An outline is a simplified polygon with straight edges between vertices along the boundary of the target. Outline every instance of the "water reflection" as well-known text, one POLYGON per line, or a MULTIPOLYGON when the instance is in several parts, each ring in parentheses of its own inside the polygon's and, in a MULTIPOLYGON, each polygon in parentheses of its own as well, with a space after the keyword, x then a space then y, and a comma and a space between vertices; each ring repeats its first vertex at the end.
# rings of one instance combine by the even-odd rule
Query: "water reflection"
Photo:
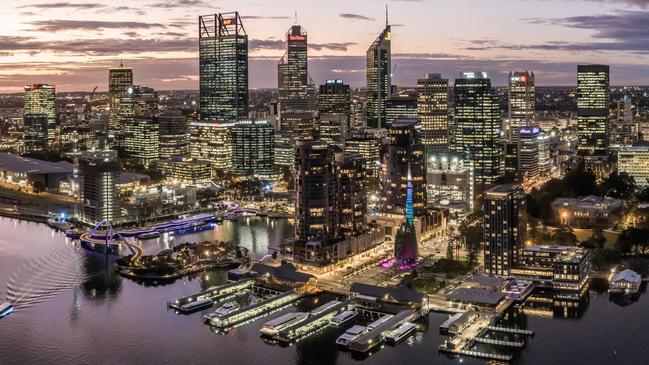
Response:
POLYGON ((85 274, 85 279, 81 282, 80 287, 85 297, 92 302, 99 303, 106 301, 110 302, 120 294, 122 289, 122 278, 116 272, 111 261, 100 255, 86 254, 83 263, 83 271, 85 274))

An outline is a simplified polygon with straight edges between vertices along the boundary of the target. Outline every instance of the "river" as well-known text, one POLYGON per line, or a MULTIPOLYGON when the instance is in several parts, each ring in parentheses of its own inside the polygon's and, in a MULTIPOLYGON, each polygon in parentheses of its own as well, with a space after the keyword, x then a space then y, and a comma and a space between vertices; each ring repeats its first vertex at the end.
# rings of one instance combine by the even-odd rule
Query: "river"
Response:
MULTIPOLYGON (((46 363, 51 364, 180 364, 360 364, 349 353, 338 350, 333 343, 341 330, 330 328, 288 347, 266 344, 259 337, 258 331, 267 317, 230 331, 227 335, 216 334, 201 320, 200 313, 179 316, 165 306, 168 300, 194 293, 204 288, 226 282, 226 273, 222 271, 209 272, 195 278, 185 278, 164 286, 147 286, 115 275, 100 259, 90 258, 63 236, 43 224, 0 218, 0 268, 1 302, 8 297, 17 302, 17 311, 0 321, 0 364, 46 363)), ((541 293, 536 296, 539 304, 511 310, 505 321, 535 331, 536 335, 526 339, 526 346, 515 354, 514 363, 529 364, 611 364, 645 364, 649 358, 649 300, 644 292, 637 302, 622 306, 610 301, 603 288, 593 285, 591 291, 578 301, 563 303, 541 293)), ((252 218, 247 220, 225 222, 212 230, 176 237, 165 236, 143 242, 146 253, 153 253, 174 243, 219 239, 237 241, 248 248, 259 258, 293 233, 290 221, 252 218)), ((416 335, 395 347, 382 348, 362 362, 374 364, 481 364, 485 361, 470 358, 454 358, 438 353, 437 348, 446 338, 439 335, 438 326, 449 316, 432 312, 420 325, 416 335)), ((312 304, 301 302, 296 305, 302 309, 312 304)))

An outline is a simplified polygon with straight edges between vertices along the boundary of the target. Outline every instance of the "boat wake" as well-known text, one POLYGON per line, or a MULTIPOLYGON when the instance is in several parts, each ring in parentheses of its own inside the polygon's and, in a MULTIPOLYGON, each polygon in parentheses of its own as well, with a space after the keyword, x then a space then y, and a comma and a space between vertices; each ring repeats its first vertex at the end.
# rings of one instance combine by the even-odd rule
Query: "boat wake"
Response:
POLYGON ((25 309, 49 299, 77 285, 85 279, 82 268, 83 258, 75 247, 67 246, 52 251, 47 255, 37 259, 28 261, 18 268, 11 276, 6 286, 6 295, 7 301, 13 304, 17 310, 25 309))

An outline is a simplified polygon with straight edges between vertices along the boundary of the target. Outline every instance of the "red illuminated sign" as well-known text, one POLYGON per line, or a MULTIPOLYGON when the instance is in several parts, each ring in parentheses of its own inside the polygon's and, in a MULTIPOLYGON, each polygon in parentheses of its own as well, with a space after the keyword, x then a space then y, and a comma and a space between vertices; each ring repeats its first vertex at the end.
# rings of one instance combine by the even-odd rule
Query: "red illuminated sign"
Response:
POLYGON ((290 35, 289 37, 288 35, 288 40, 291 41, 302 41, 306 40, 306 38, 305 36, 295 35, 290 35))

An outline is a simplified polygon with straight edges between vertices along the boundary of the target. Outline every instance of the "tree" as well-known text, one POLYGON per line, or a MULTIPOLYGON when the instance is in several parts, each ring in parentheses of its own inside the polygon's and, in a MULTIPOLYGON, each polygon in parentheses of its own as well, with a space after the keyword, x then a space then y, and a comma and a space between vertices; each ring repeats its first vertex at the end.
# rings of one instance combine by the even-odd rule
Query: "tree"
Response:
POLYGON ((630 199, 636 187, 635 179, 626 172, 618 173, 617 170, 610 174, 608 178, 601 183, 599 188, 602 196, 606 196, 617 199, 630 199))
POLYGON ((577 241, 576 235, 568 229, 561 228, 556 230, 552 233, 552 240, 556 242, 557 244, 562 245, 575 245, 577 241))
POLYGON ((623 253, 632 253, 634 254, 645 253, 649 247, 649 230, 640 228, 631 228, 622 231, 618 237, 616 244, 618 250, 623 253))
POLYGON ((39 194, 45 191, 46 189, 46 188, 43 182, 39 181, 35 181, 32 185, 34 193, 39 194))
POLYGON ((563 180, 564 185, 572 197, 576 197, 590 195, 598 195, 599 191, 596 181, 596 177, 592 170, 586 170, 583 162, 580 162, 577 167, 566 174, 563 180))

